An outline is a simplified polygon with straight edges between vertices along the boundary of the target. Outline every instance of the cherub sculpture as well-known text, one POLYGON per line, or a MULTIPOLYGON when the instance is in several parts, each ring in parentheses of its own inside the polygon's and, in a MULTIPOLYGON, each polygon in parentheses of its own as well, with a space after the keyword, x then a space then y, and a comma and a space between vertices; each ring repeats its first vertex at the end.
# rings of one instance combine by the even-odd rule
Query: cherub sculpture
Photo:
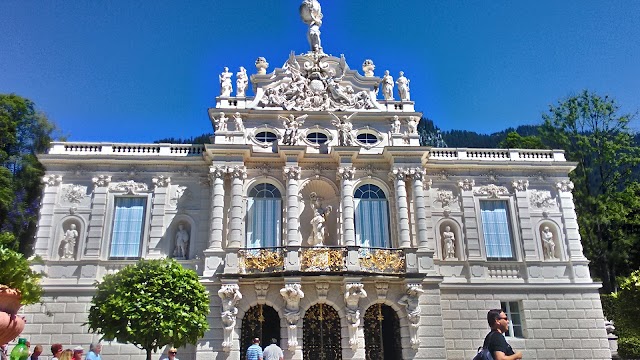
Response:
POLYGON ((291 114, 287 117, 281 115, 277 116, 283 120, 283 124, 285 128, 285 132, 283 138, 283 145, 295 145, 297 141, 299 127, 303 124, 308 115, 302 115, 297 117, 293 114, 291 114))

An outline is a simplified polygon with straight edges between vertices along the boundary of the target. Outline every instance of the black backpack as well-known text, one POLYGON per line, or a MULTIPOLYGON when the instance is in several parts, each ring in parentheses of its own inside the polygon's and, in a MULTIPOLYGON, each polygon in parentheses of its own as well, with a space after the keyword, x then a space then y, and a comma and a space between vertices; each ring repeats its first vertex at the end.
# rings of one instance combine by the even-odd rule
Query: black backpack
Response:
MULTIPOLYGON (((487 338, 485 338, 485 342, 484 341, 483 346, 478 348, 478 352, 477 353, 472 360, 494 360, 494 359, 491 353, 488 348, 488 347, 485 347, 485 343, 488 346, 488 345, 490 341, 488 341, 487 342, 487 338)), ((490 335, 494 333, 492 332, 491 331, 490 335)), ((490 340, 490 336, 489 339, 490 340)))

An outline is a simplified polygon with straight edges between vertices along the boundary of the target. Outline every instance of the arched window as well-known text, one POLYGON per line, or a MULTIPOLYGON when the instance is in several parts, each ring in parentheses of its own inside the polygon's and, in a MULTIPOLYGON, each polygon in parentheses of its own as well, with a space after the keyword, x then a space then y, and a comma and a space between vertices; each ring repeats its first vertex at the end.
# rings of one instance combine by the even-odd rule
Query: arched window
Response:
POLYGON ((279 245, 282 212, 281 207, 282 200, 280 192, 274 185, 267 183, 260 183, 253 187, 249 193, 247 207, 246 235, 247 241, 247 248, 258 248, 275 247, 279 245))
POLYGON ((355 223, 356 241, 360 246, 367 247, 380 247, 387 248, 391 246, 389 231, 389 222, 388 203, 385 194, 378 186, 371 184, 366 184, 357 188, 354 194, 355 208, 355 223))

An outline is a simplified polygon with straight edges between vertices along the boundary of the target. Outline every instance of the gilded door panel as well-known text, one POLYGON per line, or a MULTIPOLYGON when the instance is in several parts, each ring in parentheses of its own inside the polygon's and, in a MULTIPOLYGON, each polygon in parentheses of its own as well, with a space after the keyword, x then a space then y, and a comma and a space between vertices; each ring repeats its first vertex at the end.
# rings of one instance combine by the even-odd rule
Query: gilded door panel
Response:
POLYGON ((303 331, 303 360, 342 360, 341 335, 341 330, 339 314, 334 308, 326 304, 319 303, 308 309, 304 316, 303 331))
POLYGON ((264 347, 270 344, 270 338, 276 338, 280 344, 280 320, 276 310, 267 305, 260 304, 250 308, 245 314, 242 320, 242 325, 240 343, 241 359, 246 359, 246 350, 252 343, 253 338, 260 338, 260 345, 264 347))

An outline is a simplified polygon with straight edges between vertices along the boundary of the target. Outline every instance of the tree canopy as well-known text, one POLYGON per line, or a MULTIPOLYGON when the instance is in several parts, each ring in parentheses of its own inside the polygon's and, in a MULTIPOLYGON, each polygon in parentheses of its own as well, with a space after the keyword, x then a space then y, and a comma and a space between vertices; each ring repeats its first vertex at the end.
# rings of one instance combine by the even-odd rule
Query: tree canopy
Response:
POLYGON ((127 266, 115 274, 106 275, 101 283, 96 284, 97 290, 92 300, 87 323, 90 331, 101 334, 104 340, 131 344, 146 351, 147 360, 151 360, 151 353, 170 343, 177 348, 189 344, 195 344, 209 328, 207 317, 209 313, 209 301, 208 294, 195 272, 184 268, 173 259, 158 259, 156 260, 141 260, 136 264, 127 266))
POLYGON ((46 117, 43 113, 37 111, 34 102, 14 94, 0 94, 0 233, 4 233, 5 238, 10 237, 5 246, 13 249, 17 249, 26 254, 30 254, 32 244, 35 234, 39 204, 42 191, 41 179, 44 174, 44 169, 37 159, 35 154, 45 152, 49 146, 55 127, 46 117))

